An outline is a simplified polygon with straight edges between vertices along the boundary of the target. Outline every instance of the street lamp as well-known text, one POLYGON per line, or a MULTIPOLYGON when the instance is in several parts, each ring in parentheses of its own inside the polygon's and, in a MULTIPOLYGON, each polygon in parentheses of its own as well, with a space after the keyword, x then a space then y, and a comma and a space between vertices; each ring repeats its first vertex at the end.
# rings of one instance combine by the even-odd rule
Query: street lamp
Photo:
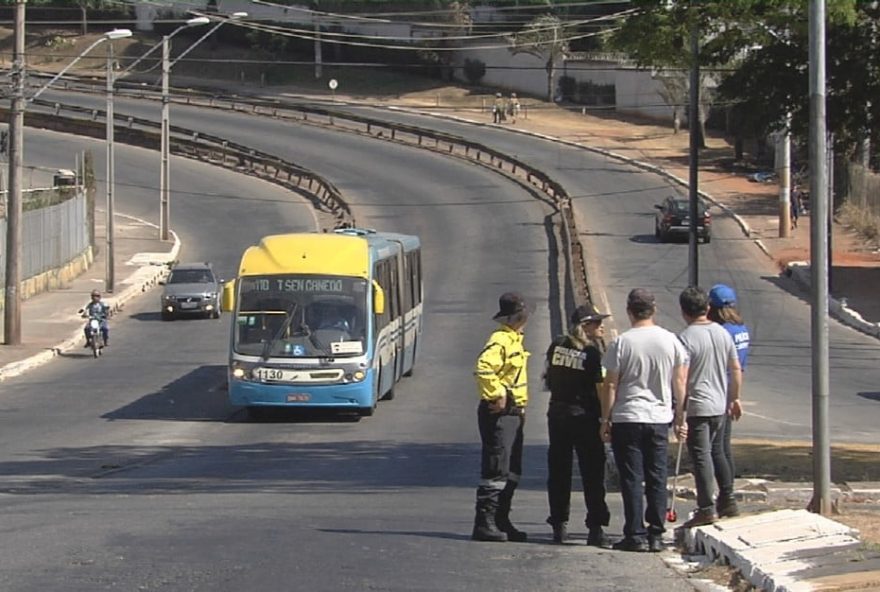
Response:
POLYGON ((52 78, 36 91, 28 100, 29 103, 37 98, 55 82, 64 75, 67 71, 96 46, 105 41, 129 37, 133 34, 127 29, 115 29, 105 33, 90 45, 73 60, 52 78))
POLYGON ((8 345, 17 345, 21 343, 21 295, 19 291, 20 286, 21 236, 21 184, 22 170, 23 120, 26 104, 34 100, 91 50, 104 41, 131 36, 131 31, 126 29, 117 29, 105 33, 89 46, 68 65, 35 92, 33 96, 26 99, 24 95, 24 39, 25 15, 24 10, 25 0, 16 0, 15 45, 13 58, 11 115, 9 129, 9 188, 7 214, 7 238, 4 316, 4 343, 8 345))
MULTIPOLYGON (((115 176, 114 129, 113 90, 114 83, 113 60, 113 43, 107 43, 106 96, 106 139, 107 153, 106 176, 106 194, 107 198, 106 217, 106 237, 107 259, 105 290, 112 293, 114 289, 115 280, 114 273, 115 256, 114 247, 114 194, 115 176)), ((127 29, 118 29, 106 33, 105 37, 110 40, 132 37, 132 32, 127 29)))
MULTIPOLYGON (((248 17, 246 12, 231 13, 228 18, 220 21, 206 33, 191 45, 174 60, 170 61, 170 39, 171 35, 163 37, 161 44, 163 49, 162 64, 162 99, 160 157, 160 240, 169 241, 170 222, 170 108, 169 79, 171 67, 183 58, 194 48, 228 21, 248 17)), ((198 17, 194 21, 200 18, 204 20, 194 24, 203 24, 209 20, 205 17, 198 17)))

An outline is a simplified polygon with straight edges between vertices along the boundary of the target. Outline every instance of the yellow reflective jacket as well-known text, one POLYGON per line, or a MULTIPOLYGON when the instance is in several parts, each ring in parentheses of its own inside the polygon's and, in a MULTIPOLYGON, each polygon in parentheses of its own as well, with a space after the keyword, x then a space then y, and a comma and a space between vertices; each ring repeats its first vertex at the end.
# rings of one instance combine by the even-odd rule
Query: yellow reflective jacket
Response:
POLYGON ((513 403, 519 407, 525 407, 528 401, 527 378, 527 363, 529 352, 525 351, 523 343, 523 334, 505 325, 501 325, 490 336, 476 362, 475 375, 477 381, 479 394, 482 400, 492 401, 501 397, 509 389, 513 394, 513 403))

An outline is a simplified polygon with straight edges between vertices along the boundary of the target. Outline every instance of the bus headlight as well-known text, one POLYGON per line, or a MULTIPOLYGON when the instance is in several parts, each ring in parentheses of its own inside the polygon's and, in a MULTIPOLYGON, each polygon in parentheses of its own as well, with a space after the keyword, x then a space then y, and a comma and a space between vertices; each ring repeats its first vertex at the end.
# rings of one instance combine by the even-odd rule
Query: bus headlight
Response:
POLYGON ((247 373, 243 368, 239 367, 234 367, 232 371, 232 376, 237 379, 243 379, 245 378, 247 373))
POLYGON ((366 375, 362 370, 357 370, 352 373, 346 373, 344 377, 344 381, 348 383, 353 382, 359 382, 363 381, 366 375))

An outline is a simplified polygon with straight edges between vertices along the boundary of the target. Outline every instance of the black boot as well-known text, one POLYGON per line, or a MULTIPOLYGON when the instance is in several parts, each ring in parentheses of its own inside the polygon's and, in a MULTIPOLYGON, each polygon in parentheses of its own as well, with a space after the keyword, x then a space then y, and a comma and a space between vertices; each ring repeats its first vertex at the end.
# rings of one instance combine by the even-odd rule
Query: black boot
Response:
POLYGON ((507 484, 500 494, 498 507, 495 517, 496 523, 499 529, 506 533, 508 540, 512 542, 526 542, 528 537, 526 533, 516 528, 509 520, 509 516, 513 494, 517 486, 517 482, 508 481, 507 484))
POLYGON ((568 540, 567 521, 554 521, 549 517, 546 522, 551 525, 553 533, 553 542, 559 544, 565 544, 568 540))
POLYGON ((490 490, 480 487, 477 491, 477 497, 475 517, 473 530, 471 539, 476 541, 497 542, 506 542, 508 539, 507 535, 499 529, 496 523, 496 515, 498 507, 498 498, 499 492, 496 490, 490 490))

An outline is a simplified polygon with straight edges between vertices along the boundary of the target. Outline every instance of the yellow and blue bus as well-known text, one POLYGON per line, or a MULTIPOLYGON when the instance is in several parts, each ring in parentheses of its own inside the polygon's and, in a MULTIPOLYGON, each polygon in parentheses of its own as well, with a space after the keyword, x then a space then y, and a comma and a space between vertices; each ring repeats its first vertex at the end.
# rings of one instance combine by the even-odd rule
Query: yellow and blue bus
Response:
POLYGON ((346 228, 327 233, 299 233, 268 236, 246 250, 240 262, 238 277, 224 286, 222 307, 233 314, 228 375, 229 398, 234 405, 245 407, 253 418, 273 407, 320 408, 358 411, 361 415, 372 415, 379 399, 392 399, 397 381, 413 372, 422 329, 423 291, 420 241, 416 236, 379 232, 370 229, 346 228))

